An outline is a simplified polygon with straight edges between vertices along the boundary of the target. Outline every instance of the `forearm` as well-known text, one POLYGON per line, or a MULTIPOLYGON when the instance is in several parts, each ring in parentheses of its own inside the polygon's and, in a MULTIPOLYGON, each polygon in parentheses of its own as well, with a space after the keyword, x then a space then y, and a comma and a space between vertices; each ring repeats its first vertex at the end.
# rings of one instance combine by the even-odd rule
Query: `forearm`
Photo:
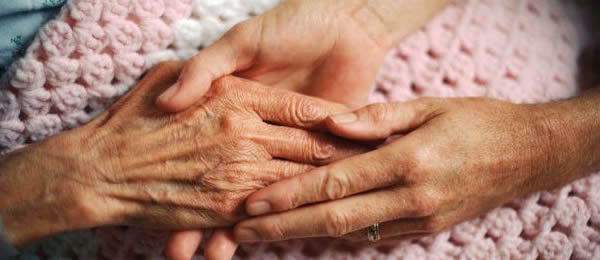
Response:
POLYGON ((407 35, 417 30, 427 23, 432 17, 449 4, 453 0, 360 0, 360 5, 353 11, 352 15, 355 20, 365 28, 372 37, 383 45, 388 47, 392 47, 407 35))
POLYGON ((67 170, 58 158, 54 158, 43 150, 48 150, 48 142, 30 146, 24 149, 0 158, 0 209, 6 234, 11 243, 17 246, 21 246, 50 235, 80 228, 84 225, 83 221, 87 218, 77 209, 75 201, 79 199, 72 186, 68 185, 70 181, 64 179, 65 175, 60 173, 67 170))
POLYGON ((552 103, 536 105, 541 109, 546 110, 546 124, 549 130, 547 135, 542 135, 543 142, 548 143, 550 148, 549 154, 551 155, 549 159, 548 167, 558 167, 560 171, 551 171, 562 173, 554 176, 548 176, 547 182, 541 182, 549 185, 541 188, 550 188, 560 186, 582 177, 596 170, 600 169, 600 90, 591 90, 575 98, 567 100, 552 103))

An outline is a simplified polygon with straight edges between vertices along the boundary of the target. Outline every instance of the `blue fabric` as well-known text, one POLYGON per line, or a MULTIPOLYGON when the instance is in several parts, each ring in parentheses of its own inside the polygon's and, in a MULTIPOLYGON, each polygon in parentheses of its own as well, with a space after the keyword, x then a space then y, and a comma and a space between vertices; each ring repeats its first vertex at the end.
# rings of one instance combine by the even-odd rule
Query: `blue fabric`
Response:
POLYGON ((22 51, 24 51, 42 25, 57 14, 61 7, 67 0, 0 0, 0 77, 15 59, 21 56, 22 51))
POLYGON ((18 252, 17 249, 10 244, 4 234, 4 230, 2 222, 2 217, 0 214, 0 260, 7 259, 13 257, 18 256, 18 252))

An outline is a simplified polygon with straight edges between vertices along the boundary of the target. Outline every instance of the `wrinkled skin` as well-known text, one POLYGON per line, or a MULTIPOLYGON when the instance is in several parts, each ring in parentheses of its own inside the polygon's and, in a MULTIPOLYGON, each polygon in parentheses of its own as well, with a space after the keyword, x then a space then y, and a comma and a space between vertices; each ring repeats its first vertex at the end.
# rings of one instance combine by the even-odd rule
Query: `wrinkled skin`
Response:
POLYGON ((480 215, 517 197, 536 191, 554 188, 584 176, 599 167, 600 135, 593 127, 599 125, 597 103, 600 96, 597 92, 574 100, 538 105, 520 105, 483 98, 451 99, 434 99, 426 98, 406 103, 373 104, 349 114, 333 116, 327 123, 329 130, 338 135, 355 140, 378 140, 401 134, 397 139, 374 151, 346 159, 276 183, 251 195, 247 201, 247 211, 253 215, 268 215, 243 221, 235 227, 235 240, 242 242, 270 241, 310 237, 339 237, 355 240, 367 240, 366 227, 380 222, 382 239, 402 239, 440 232, 456 224, 480 215))
MULTIPOLYGON (((449 0, 321 0, 317 1, 297 0, 285 0, 270 11, 241 23, 225 34, 221 39, 204 49, 191 59, 177 83, 164 92, 157 101, 158 105, 167 111, 179 111, 200 100, 213 81, 225 75, 235 75, 277 88, 286 89, 359 108, 366 103, 377 72, 387 51, 406 35, 420 27, 447 4, 449 0)), ((171 259, 186 260, 191 258, 202 237, 200 231, 187 231, 175 235, 168 245, 167 253, 171 259)), ((213 237, 206 246, 205 255, 208 259, 230 258, 235 247, 234 242, 226 239, 231 236, 219 231, 213 237), (216 241, 229 241, 229 243, 217 243, 216 241)))
POLYGON ((346 110, 344 106, 289 92, 265 87, 258 84, 232 77, 226 77, 216 81, 203 102, 177 114, 168 114, 155 107, 154 100, 159 93, 174 82, 182 68, 182 63, 168 63, 159 66, 148 74, 130 93, 97 119, 82 127, 49 139, 3 158, 0 168, 0 188, 3 198, 0 202, 6 228, 13 242, 20 245, 50 234, 75 229, 108 225, 127 225, 157 229, 204 228, 228 226, 246 217, 242 204, 247 195, 273 182, 306 172, 313 167, 366 151, 365 147, 347 143, 329 135, 300 129, 318 129, 329 113, 346 110), (33 191, 23 194, 22 189, 33 191))

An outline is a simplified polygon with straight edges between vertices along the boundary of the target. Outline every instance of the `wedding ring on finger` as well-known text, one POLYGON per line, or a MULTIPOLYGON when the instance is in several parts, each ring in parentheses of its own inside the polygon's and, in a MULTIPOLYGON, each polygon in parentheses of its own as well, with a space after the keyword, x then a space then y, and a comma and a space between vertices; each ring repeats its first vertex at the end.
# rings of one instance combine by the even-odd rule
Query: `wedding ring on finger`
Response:
POLYGON ((367 228, 367 234, 368 240, 372 242, 379 241, 381 238, 380 232, 380 228, 379 224, 374 224, 367 228))

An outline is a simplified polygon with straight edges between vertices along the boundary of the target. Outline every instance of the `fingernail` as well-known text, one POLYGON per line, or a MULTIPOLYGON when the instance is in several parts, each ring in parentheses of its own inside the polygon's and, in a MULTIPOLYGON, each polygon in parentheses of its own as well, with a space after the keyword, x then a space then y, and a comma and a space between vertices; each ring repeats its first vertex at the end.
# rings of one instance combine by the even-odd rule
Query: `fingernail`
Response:
POLYGON ((260 237, 259 237, 257 232, 251 229, 247 228, 241 228, 237 231, 235 239, 239 242, 255 242, 260 240, 260 237))
POLYGON ((175 83, 175 84, 168 88, 164 93, 159 96, 159 100, 164 103, 168 102, 172 98, 174 97, 179 87, 179 83, 175 83))
POLYGON ((355 113, 345 113, 347 114, 343 114, 331 116, 331 118, 335 123, 340 124, 346 124, 355 122, 358 118, 355 113))
POLYGON ((259 201, 257 202, 256 202, 249 204, 247 210, 248 210, 248 214, 253 216, 262 215, 267 213, 271 211, 271 206, 269 202, 265 201, 259 201))

